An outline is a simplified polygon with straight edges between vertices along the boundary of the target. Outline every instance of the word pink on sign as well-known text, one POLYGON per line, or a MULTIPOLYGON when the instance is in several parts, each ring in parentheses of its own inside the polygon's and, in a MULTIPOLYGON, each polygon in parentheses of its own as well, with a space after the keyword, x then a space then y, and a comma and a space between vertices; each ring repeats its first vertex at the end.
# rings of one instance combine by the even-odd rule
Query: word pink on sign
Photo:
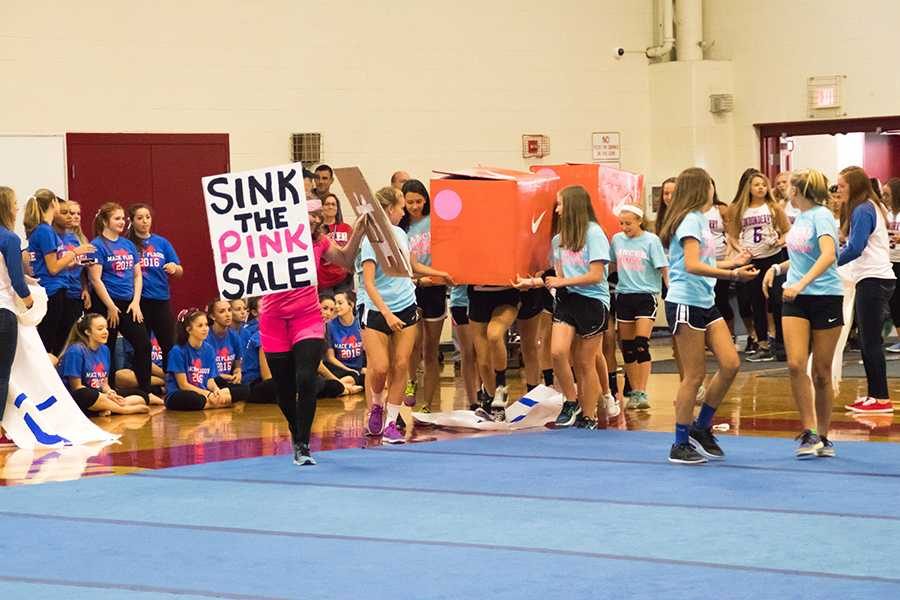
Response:
POLYGON ((204 177, 202 182, 219 292, 225 299, 234 299, 249 296, 262 296, 285 290, 317 285, 316 263, 313 249, 301 163, 204 177))

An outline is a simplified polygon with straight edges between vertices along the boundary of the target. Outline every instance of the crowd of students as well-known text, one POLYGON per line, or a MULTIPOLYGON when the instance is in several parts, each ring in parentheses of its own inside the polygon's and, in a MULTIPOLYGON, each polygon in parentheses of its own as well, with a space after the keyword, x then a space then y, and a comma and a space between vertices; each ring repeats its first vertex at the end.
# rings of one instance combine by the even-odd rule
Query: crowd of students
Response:
MULTIPOLYGON (((616 350, 624 361, 626 410, 649 410, 650 339, 662 296, 681 381, 675 400, 677 425, 668 460, 690 465, 725 457, 712 432, 712 418, 740 368, 730 296, 736 287, 739 313, 749 333, 744 353, 750 361, 786 360, 803 428, 796 453, 799 458, 835 455, 828 436, 833 395, 831 368, 844 320, 846 286, 855 287, 856 319, 869 393, 847 407, 857 412, 891 412, 881 331, 888 314, 900 325, 900 300, 894 286, 900 260, 900 179, 876 184, 857 166, 842 171, 833 187, 815 170, 779 175, 774 186, 756 169, 745 170, 731 205, 720 201, 711 177, 695 167, 665 181, 654 232, 648 229, 641 207, 624 204, 617 213, 621 231, 610 238, 598 224, 588 192, 578 185, 565 188, 557 196, 548 269, 500 286, 466 286, 431 265, 430 193, 423 183, 400 171, 375 196, 390 220, 396 244, 410 259, 413 278, 386 275, 361 227, 345 224, 328 165, 304 173, 319 285, 233 302, 215 299, 201 309, 172 310, 168 284, 185 273, 173 246, 153 230, 153 211, 149 205, 103 204, 93 221, 94 238, 88 241, 81 228, 80 205, 42 188, 25 203, 26 253, 12 230, 17 206, 14 191, 0 187, 0 339, 8 347, 19 303, 31 304, 26 277, 34 277, 48 294, 47 314, 37 328, 46 350, 78 405, 88 414, 146 412, 154 403, 175 411, 221 408, 239 402, 277 403, 289 424, 297 465, 314 464, 308 445, 317 398, 365 392, 368 408, 366 431, 389 444, 404 443, 401 404, 429 411, 440 389, 439 339, 449 311, 460 356, 462 383, 470 407, 486 418, 500 418, 509 401, 507 335, 514 326, 519 332, 526 389, 555 384, 565 398, 556 426, 598 429, 620 413, 616 350), (711 379, 706 374, 707 348, 720 365, 711 379)), ((0 398, 8 379, 10 353, 0 351, 0 398)))

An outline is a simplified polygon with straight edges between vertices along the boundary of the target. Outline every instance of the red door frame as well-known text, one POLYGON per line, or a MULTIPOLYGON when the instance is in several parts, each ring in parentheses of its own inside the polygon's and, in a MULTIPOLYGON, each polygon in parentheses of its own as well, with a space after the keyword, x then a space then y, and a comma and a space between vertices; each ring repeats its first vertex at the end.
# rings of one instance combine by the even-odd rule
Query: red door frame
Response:
POLYGON ((765 123, 753 124, 760 139, 760 165, 762 172, 771 178, 775 177, 780 169, 780 138, 790 136, 832 134, 860 132, 878 132, 896 130, 900 130, 900 116, 874 117, 765 123))

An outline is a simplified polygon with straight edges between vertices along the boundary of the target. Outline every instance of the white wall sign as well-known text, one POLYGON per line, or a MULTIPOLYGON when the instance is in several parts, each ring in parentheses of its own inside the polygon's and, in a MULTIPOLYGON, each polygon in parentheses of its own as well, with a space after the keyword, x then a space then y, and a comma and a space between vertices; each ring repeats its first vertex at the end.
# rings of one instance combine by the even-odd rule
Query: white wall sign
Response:
POLYGON ((225 299, 267 295, 285 290, 317 285, 317 274, 302 176, 302 163, 203 177, 202 182, 219 291, 225 299))
POLYGON ((620 141, 620 132, 594 132, 592 135, 592 160, 598 162, 617 162, 621 160, 620 141))

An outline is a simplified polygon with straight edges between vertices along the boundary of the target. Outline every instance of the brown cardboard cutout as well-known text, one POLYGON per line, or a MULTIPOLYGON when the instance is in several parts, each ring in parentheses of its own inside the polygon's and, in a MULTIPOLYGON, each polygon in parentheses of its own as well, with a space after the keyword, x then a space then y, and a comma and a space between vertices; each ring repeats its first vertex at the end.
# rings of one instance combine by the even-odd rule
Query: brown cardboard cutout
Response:
POLYGON ((393 234, 393 226, 384 210, 376 199, 358 167, 334 168, 334 173, 358 217, 364 219, 367 237, 373 248, 378 263, 384 273, 394 277, 413 277, 412 270, 408 255, 402 251, 393 234))

